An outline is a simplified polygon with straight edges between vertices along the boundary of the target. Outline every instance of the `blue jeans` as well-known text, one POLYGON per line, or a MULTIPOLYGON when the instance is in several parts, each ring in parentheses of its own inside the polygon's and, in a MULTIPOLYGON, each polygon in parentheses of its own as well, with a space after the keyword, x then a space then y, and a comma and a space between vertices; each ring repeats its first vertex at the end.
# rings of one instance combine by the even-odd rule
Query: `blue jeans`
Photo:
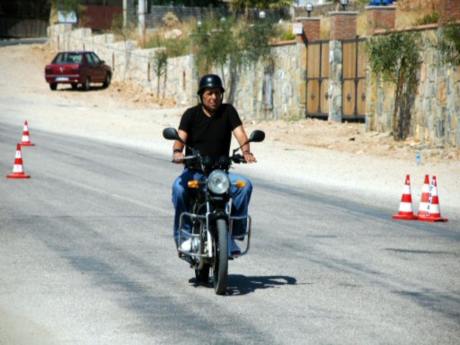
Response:
MULTIPOLYGON (((178 243, 180 214, 183 212, 190 211, 188 208, 189 203, 188 198, 188 191, 187 182, 193 179, 200 180, 204 178, 203 173, 185 168, 181 175, 174 181, 172 188, 172 201, 175 207, 174 230, 174 238, 177 245, 178 243)), ((230 191, 230 195, 232 199, 232 216, 247 216, 248 212, 248 208, 252 191, 252 185, 249 179, 237 174, 229 172, 229 177, 231 184, 230 191), (237 180, 241 180, 245 182, 245 186, 242 188, 237 188, 235 184, 237 180)), ((244 234, 246 229, 246 221, 234 221, 233 235, 244 234)), ((189 227, 189 224, 183 225, 189 227)))

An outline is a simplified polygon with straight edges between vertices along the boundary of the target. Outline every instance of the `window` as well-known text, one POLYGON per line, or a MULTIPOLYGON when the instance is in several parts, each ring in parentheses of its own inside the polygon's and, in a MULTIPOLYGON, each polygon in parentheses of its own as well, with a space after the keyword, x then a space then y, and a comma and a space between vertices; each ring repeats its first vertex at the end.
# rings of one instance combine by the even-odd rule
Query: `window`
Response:
POLYGON ((60 64, 80 64, 82 61, 82 55, 78 53, 60 53, 55 59, 53 62, 53 63, 60 64))
POLYGON ((90 54, 95 64, 99 64, 101 60, 99 58, 95 53, 92 53, 90 54))
POLYGON ((88 63, 92 65, 95 64, 95 60, 94 62, 92 55, 90 53, 86 53, 85 55, 88 63))

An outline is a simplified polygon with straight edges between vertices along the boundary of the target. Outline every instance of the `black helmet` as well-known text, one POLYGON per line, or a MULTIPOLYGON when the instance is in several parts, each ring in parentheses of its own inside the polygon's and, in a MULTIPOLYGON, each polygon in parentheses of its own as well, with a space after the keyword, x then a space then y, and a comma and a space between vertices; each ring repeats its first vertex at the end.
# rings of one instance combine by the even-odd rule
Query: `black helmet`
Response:
POLYGON ((207 74, 202 77, 199 83, 199 88, 197 94, 201 96, 205 89, 215 88, 219 88, 220 89, 222 93, 226 91, 223 87, 221 78, 217 75, 213 74, 207 74))

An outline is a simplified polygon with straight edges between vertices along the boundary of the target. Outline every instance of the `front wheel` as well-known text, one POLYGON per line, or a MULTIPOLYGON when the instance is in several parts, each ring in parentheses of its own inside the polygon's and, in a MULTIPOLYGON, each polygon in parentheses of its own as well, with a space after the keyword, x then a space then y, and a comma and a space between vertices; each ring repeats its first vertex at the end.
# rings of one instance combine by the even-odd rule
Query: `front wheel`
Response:
POLYGON ((198 284, 209 284, 209 280, 210 266, 208 263, 204 263, 202 267, 198 268, 195 269, 195 274, 196 280, 198 284))
POLYGON ((217 229, 217 233, 213 241, 214 252, 213 271, 213 283, 216 294, 221 295, 225 294, 227 285, 228 275, 228 227, 226 221, 223 219, 219 219, 216 221, 217 229))
POLYGON ((88 77, 86 77, 84 82, 82 86, 83 88, 83 90, 88 91, 90 90, 90 78, 88 77))
POLYGON ((103 83, 103 88, 106 88, 110 85, 112 76, 111 77, 111 73, 107 73, 103 83))

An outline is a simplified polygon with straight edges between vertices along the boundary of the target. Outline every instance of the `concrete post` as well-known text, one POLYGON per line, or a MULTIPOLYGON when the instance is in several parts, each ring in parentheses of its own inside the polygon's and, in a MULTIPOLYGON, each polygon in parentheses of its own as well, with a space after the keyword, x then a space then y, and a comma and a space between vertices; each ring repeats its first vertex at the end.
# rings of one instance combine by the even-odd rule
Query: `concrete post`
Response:
POLYGON ((321 22, 320 18, 316 17, 297 17, 294 22, 300 23, 302 24, 304 37, 308 42, 318 40, 320 39, 320 26, 321 22))
POLYGON ((343 67, 342 46, 342 42, 338 40, 330 40, 329 45, 329 62, 330 66, 329 73, 328 106, 329 110, 328 119, 330 121, 341 122, 343 114, 342 99, 342 81, 343 67))

